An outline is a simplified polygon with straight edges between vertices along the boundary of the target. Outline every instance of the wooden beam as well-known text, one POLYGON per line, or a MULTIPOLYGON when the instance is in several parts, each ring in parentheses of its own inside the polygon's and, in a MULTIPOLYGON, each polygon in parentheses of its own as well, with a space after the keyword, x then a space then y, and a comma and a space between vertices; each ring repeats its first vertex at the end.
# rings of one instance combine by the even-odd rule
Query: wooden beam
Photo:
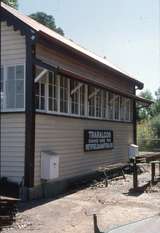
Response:
POLYGON ((80 83, 71 91, 71 95, 72 95, 85 84, 81 83, 80 83))
POLYGON ((43 69, 41 73, 36 77, 34 81, 35 83, 39 81, 48 71, 47 69, 43 69))
POLYGON ((30 188, 34 186, 34 167, 35 141, 35 88, 34 84, 35 70, 35 66, 33 63, 33 56, 35 56, 35 46, 30 39, 26 37, 26 98, 25 125, 25 165, 24 182, 24 186, 28 188, 30 188))

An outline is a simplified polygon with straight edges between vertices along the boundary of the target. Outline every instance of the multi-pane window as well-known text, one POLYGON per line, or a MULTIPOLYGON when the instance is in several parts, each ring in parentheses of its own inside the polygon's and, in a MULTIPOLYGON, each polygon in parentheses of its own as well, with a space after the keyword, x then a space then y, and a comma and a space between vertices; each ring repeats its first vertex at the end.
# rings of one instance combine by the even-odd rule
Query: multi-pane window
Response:
POLYGON ((58 81, 57 77, 53 72, 49 72, 48 83, 48 110, 51 111, 58 111, 58 81))
POLYGON ((8 66, 7 69, 6 86, 6 109, 19 109, 24 108, 24 66, 22 65, 17 65, 15 66, 8 66))
POLYGON ((64 113, 68 113, 68 98, 69 100, 68 95, 68 78, 67 78, 64 76, 59 76, 60 80, 60 112, 64 113))
POLYGON ((108 118, 109 120, 113 120, 114 112, 114 94, 110 92, 108 94, 108 118))
POLYGON ((53 72, 47 72, 39 81, 36 85, 36 108, 41 110, 45 110, 49 112, 56 112, 59 114, 64 113, 62 114, 73 115, 91 117, 98 118, 100 119, 130 121, 131 113, 130 99, 113 93, 100 88, 85 84, 76 80, 60 75, 57 75, 53 72))
POLYGON ((44 84, 43 80, 35 84, 35 88, 36 100, 35 98, 36 105, 36 109, 43 110, 45 110, 45 82, 44 84))
POLYGON ((4 69, 2 66, 1 69, 0 76, 1 74, 0 79, 0 109, 3 109, 4 93, 4 69))
POLYGON ((120 96, 116 95, 115 94, 114 101, 114 118, 115 120, 119 120, 120 118, 120 96))

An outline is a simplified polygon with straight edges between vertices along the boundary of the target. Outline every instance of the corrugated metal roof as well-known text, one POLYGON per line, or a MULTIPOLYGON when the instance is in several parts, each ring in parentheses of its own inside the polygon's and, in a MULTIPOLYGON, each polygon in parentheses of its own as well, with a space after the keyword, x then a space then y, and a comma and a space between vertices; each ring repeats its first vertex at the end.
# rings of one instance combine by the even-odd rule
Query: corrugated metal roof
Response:
POLYGON ((69 48, 73 49, 78 52, 82 54, 87 56, 89 58, 93 59, 101 64, 105 65, 106 67, 112 69, 112 70, 117 72, 121 75, 126 77, 137 83, 137 85, 139 84, 142 89, 143 87, 143 83, 139 81, 127 73, 118 68, 108 61, 108 60, 96 55, 97 54, 95 54, 80 46, 74 42, 68 39, 45 26, 41 24, 29 17, 25 15, 11 7, 3 3, 1 3, 1 6, 7 11, 29 26, 36 31, 42 33, 51 38, 60 42, 69 48))

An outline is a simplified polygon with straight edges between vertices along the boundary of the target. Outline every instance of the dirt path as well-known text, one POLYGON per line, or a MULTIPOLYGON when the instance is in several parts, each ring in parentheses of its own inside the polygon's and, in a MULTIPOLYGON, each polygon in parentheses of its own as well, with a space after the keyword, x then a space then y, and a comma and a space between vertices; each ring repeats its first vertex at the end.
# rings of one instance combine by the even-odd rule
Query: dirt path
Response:
MULTIPOLYGON (((133 195, 127 192, 132 186, 132 176, 128 175, 126 181, 121 179, 112 181, 107 188, 101 187, 96 187, 101 185, 100 184, 76 192, 56 200, 47 200, 43 203, 38 202, 30 203, 27 207, 29 208, 17 215, 17 222, 11 227, 13 228, 3 230, 3 233, 16 233, 21 232, 26 233, 30 232, 35 233, 39 232, 44 233, 93 233, 93 213, 97 214, 99 228, 103 231, 119 225, 125 224, 152 216, 160 212, 160 184, 153 188, 151 192, 144 193, 140 195, 133 195)), ((148 172, 144 174, 140 175, 141 185, 145 182, 150 179, 148 172)))

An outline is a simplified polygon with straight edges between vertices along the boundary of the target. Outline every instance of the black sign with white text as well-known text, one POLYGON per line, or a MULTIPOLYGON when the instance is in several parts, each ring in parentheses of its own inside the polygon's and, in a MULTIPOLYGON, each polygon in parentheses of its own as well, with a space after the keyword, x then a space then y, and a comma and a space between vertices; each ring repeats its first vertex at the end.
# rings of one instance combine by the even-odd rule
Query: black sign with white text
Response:
POLYGON ((113 149, 113 131, 111 130, 101 129, 103 130, 95 129, 86 129, 88 130, 84 130, 84 150, 87 151, 105 150, 106 149, 113 149))

